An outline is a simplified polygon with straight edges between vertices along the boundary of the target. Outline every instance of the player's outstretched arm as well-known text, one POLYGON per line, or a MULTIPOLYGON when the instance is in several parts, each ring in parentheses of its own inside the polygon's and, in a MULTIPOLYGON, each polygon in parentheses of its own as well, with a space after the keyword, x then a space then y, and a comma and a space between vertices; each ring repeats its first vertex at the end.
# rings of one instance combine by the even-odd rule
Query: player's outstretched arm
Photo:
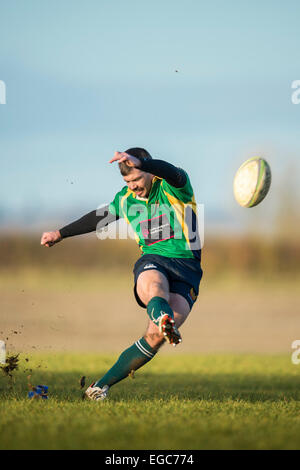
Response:
POLYGON ((56 231, 48 232, 43 233, 41 240, 41 244, 47 247, 51 247, 51 246, 65 238, 88 233, 101 229, 105 227, 109 224, 119 219, 119 217, 111 214, 109 211, 109 207, 108 205, 96 210, 90 212, 79 219, 56 231))

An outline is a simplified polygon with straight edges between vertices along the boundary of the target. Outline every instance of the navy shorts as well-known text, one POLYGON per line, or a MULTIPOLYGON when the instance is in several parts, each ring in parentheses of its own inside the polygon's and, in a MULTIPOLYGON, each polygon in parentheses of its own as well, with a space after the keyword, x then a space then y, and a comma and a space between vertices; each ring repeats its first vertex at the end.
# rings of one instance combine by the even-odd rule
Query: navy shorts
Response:
POLYGON ((199 285, 203 274, 199 260, 187 258, 171 258, 159 255, 150 254, 146 254, 141 256, 135 264, 133 271, 134 275, 134 292, 137 302, 141 307, 146 308, 146 305, 142 302, 137 293, 137 280, 139 275, 143 272, 149 270, 154 269, 164 274, 168 280, 170 292, 182 295, 188 302, 191 309, 197 298, 199 291, 199 285))

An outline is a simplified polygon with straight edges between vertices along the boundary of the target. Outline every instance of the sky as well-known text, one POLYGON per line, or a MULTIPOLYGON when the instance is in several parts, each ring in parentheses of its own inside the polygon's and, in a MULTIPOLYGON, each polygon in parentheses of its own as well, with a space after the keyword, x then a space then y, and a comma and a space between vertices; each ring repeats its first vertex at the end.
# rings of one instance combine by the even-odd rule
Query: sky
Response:
POLYGON ((38 227, 48 230, 60 228, 54 224, 68 223, 104 203, 109 203, 124 184, 117 167, 108 163, 114 152, 137 146, 146 148, 154 158, 164 159, 185 169, 190 175, 197 201, 205 205, 205 217, 208 225, 236 229, 266 218, 261 214, 275 214, 283 178, 290 177, 295 188, 299 180, 300 130, 300 106, 292 103, 292 82, 300 78, 299 56, 300 44, 299 24, 300 4, 297 0, 255 0, 251 2, 243 0, 184 0, 145 1, 141 0, 11 0, 7 2, 0 0, 0 80, 6 84, 6 104, 0 104, 0 228, 9 226, 38 227), (234 200, 232 188, 234 174, 243 161, 251 156, 263 156, 272 168, 272 188, 265 201, 256 209, 241 209, 234 200))

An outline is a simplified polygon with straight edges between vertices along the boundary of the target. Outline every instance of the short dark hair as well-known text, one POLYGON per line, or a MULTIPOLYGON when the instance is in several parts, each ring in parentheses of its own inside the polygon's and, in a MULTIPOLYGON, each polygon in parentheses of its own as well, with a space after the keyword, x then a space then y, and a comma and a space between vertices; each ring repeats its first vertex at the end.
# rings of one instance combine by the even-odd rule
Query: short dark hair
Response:
MULTIPOLYGON (((140 161, 153 159, 152 158, 152 157, 148 151, 142 148, 130 148, 125 151, 125 153, 127 153, 139 159, 140 161)), ((122 175, 123 176, 125 176, 129 174, 134 168, 127 165, 126 162, 121 162, 123 163, 119 163, 119 168, 122 175)))

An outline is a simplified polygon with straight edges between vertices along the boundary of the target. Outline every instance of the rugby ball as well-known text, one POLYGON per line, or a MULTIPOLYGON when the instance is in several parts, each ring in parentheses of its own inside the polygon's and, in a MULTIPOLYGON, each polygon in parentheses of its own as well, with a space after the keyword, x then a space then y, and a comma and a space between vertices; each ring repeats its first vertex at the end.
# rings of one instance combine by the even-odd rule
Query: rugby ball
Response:
POLYGON ((233 185, 234 195, 236 200, 240 206, 249 208, 258 205, 266 196, 269 190, 271 183, 271 170, 269 164, 263 159, 259 157, 253 157, 244 162, 236 172, 233 185))

